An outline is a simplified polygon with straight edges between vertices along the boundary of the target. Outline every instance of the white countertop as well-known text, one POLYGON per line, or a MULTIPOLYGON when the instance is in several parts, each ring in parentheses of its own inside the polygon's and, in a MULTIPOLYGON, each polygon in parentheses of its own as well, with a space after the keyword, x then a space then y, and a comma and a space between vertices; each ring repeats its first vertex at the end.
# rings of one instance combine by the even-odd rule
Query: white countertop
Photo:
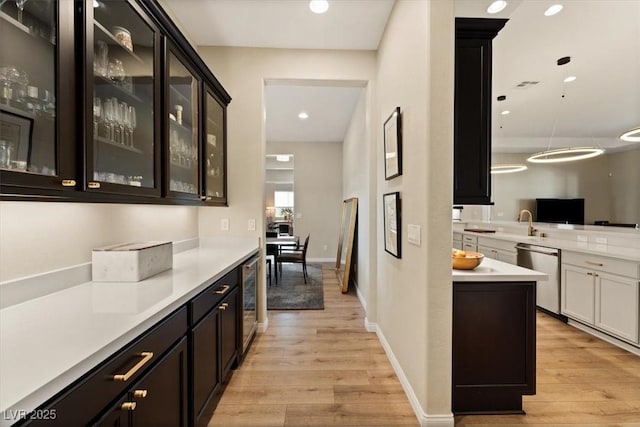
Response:
POLYGON ((529 281, 545 281, 549 279, 547 274, 528 269, 485 257, 483 261, 479 266, 472 270, 460 270, 452 269, 452 278, 453 282, 510 282, 514 281, 518 282, 529 281))
POLYGON ((88 282, 4 308, 0 313, 0 426, 10 425, 8 410, 32 410, 111 355, 235 267, 247 257, 258 250, 258 238, 202 238, 199 247, 175 255, 172 269, 140 282, 128 283, 88 282))
POLYGON ((547 237, 529 236, 502 232, 488 233, 482 233, 470 231, 465 231, 454 227, 453 231, 468 235, 510 241, 517 243, 526 243, 551 248, 590 254, 610 257, 632 261, 640 262, 640 249, 589 242, 581 242, 573 240, 557 239, 547 237))

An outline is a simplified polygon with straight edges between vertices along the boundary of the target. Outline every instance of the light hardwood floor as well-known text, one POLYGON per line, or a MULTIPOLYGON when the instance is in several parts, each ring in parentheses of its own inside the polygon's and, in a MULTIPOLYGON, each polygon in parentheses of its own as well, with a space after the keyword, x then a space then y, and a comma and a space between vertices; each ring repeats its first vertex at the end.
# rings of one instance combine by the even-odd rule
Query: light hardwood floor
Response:
MULTIPOLYGON (((418 425, 417 420, 376 336, 364 329, 364 312, 355 294, 341 295, 331 264, 323 269, 325 310, 291 311, 270 311, 268 332, 258 335, 243 365, 235 372, 208 426, 371 426, 418 425)), ((640 358, 542 314, 538 314, 537 379, 537 395, 524 397, 525 416, 474 416, 456 417, 456 426, 519 425, 608 425, 640 426, 640 358)))

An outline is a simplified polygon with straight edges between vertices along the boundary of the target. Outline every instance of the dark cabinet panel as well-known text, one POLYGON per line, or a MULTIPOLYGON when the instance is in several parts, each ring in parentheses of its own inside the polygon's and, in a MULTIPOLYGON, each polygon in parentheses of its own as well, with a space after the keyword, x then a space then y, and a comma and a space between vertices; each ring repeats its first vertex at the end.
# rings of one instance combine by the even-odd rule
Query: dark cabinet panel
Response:
POLYGON ((205 93, 204 134, 204 150, 203 154, 204 160, 203 177, 206 204, 226 205, 227 201, 226 194, 226 129, 225 125, 226 121, 226 109, 223 103, 218 100, 215 94, 210 88, 206 87, 205 93))
POLYGON ((455 75, 454 128, 454 204, 491 204, 491 179, 490 175, 491 157, 491 122, 492 40, 507 21, 503 19, 456 18, 455 75))
POLYGON ((192 335, 192 375, 193 381, 192 385, 193 389, 193 413, 194 425, 199 425, 202 419, 211 414, 206 413, 207 405, 210 399, 217 389, 220 381, 218 357, 219 329, 219 315, 218 310, 213 310, 193 328, 192 335))
POLYGON ((131 411, 132 423, 133 427, 187 427, 187 341, 186 336, 137 384, 129 392, 130 401, 136 403, 135 409, 131 411))
POLYGON ((130 412, 135 409, 135 405, 125 397, 117 402, 112 408, 108 410, 106 414, 93 424, 94 427, 131 427, 131 419, 130 412))
POLYGON ((221 305, 220 328, 221 332, 220 345, 220 356, 222 371, 222 379, 224 380, 232 366, 237 361, 238 352, 239 316, 240 314, 238 300, 238 291, 236 288, 226 297, 221 305))
POLYGON ((535 282, 508 282, 486 283, 455 282, 453 301, 453 394, 452 405, 454 414, 473 413, 522 413, 522 395, 535 394, 536 359, 535 282))

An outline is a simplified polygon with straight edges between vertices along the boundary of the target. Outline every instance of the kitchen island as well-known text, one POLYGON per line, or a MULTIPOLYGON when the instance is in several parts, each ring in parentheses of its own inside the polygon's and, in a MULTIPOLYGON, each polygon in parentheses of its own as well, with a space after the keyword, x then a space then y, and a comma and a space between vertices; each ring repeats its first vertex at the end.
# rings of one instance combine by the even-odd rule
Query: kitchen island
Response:
POLYGON ((536 308, 535 293, 536 282, 547 279, 548 275, 485 257, 482 264, 473 270, 452 270, 453 285, 452 410, 454 414, 489 414, 522 413, 522 395, 535 395, 536 361, 536 308))

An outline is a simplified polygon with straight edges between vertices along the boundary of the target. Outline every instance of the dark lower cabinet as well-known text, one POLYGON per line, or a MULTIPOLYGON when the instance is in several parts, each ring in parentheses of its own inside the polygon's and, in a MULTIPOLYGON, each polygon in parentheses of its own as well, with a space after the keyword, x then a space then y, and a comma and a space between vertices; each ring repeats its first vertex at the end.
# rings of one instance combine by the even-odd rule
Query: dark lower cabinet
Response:
POLYGON ((107 411, 108 412, 93 425, 96 427, 127 427, 131 426, 130 419, 130 409, 132 406, 128 400, 128 396, 118 401, 112 408, 107 411))
POLYGON ((454 120, 454 204, 491 204, 491 194, 490 169, 491 163, 491 136, 492 40, 507 22, 503 19, 456 18, 455 59, 454 120))
POLYGON ((221 306, 225 310, 221 310, 220 323, 221 327, 220 348, 220 356, 223 378, 224 380, 236 361, 238 356, 238 342, 239 322, 238 297, 239 293, 236 289, 227 296, 221 306))
POLYGON ((452 405, 454 414, 483 414, 522 413, 522 395, 534 395, 536 388, 536 353, 535 282, 500 282, 490 283, 454 282, 453 307, 453 325, 452 366, 453 388, 452 405))
POLYGON ((218 310, 211 310, 192 330, 192 340, 193 392, 193 414, 194 424, 198 424, 201 420, 209 418, 211 414, 206 414, 207 405, 211 397, 217 390, 220 383, 218 350, 219 332, 219 314, 218 310))

